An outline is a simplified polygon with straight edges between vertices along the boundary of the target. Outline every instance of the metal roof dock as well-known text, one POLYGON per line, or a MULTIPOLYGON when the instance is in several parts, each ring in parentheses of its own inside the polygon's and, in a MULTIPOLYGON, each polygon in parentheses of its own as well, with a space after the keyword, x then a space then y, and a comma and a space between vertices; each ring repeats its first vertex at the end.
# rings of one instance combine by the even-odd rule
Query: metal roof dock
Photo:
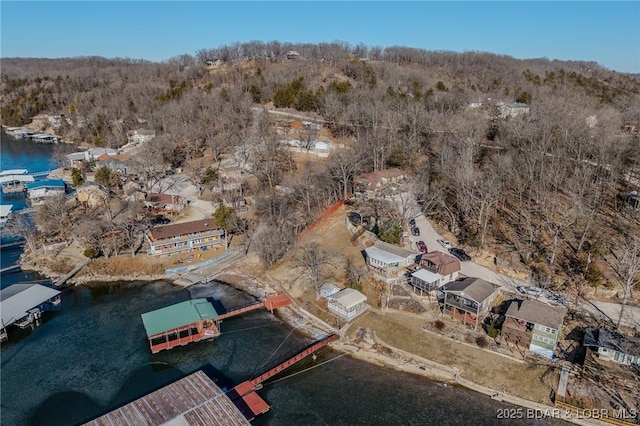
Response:
POLYGON ((182 302, 153 311, 142 314, 142 319, 148 338, 162 333, 168 330, 176 329, 196 322, 208 319, 215 320, 218 316, 212 304, 205 299, 201 298, 182 302))
POLYGON ((50 180, 45 180, 34 182, 27 184, 27 190, 30 190, 42 188, 65 188, 65 183, 63 180, 54 179, 50 180))
POLYGON ((0 305, 2 329, 22 319, 29 316, 29 311, 40 306, 46 302, 53 302, 61 292, 57 290, 38 284, 14 284, 0 291, 0 305))

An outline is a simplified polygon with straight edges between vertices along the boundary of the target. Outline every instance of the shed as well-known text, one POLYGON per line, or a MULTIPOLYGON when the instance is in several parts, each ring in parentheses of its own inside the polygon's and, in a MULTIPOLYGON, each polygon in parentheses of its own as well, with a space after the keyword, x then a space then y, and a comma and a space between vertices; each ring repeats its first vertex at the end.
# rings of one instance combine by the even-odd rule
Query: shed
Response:
POLYGON ((320 288, 320 296, 325 299, 337 293, 341 290, 340 287, 339 287, 332 283, 324 283, 320 288))

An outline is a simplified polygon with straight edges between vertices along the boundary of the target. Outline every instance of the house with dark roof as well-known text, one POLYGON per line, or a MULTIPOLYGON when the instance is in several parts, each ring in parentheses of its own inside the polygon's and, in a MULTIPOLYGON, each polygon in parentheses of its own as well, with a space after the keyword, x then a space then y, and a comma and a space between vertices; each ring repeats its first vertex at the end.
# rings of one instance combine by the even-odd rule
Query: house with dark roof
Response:
POLYGON ((511 301, 505 315, 505 320, 502 326, 502 340, 519 348, 526 348, 531 352, 552 359, 555 355, 555 349, 566 312, 566 308, 559 306, 551 306, 535 300, 523 300, 517 299, 511 301))
POLYGON ((407 271, 407 267, 414 264, 418 255, 417 253, 379 240, 377 240, 373 245, 364 250, 367 264, 372 271, 375 278, 388 282, 395 280, 403 276, 407 271))
POLYGON ((162 255, 194 250, 206 250, 217 246, 221 246, 227 249, 227 238, 226 231, 217 227, 214 222, 213 218, 200 220, 155 227, 148 231, 145 236, 149 244, 149 249, 148 253, 151 255, 162 255))
POLYGON ((187 200, 182 196, 173 194, 155 193, 148 193, 145 198, 144 203, 146 208, 151 211, 156 213, 175 212, 179 212, 187 207, 187 200))
POLYGON ((455 281, 461 268, 459 259, 455 257, 436 250, 422 255, 420 259, 420 265, 422 268, 439 275, 443 277, 443 284, 451 281, 455 281))
POLYGON ((468 277, 462 280, 451 282, 442 288, 444 295, 443 310, 443 314, 457 320, 461 320, 466 325, 472 325, 476 330, 481 318, 488 314, 496 297, 499 292, 499 286, 479 278, 468 277))
POLYGON ((627 336, 621 334, 617 332, 601 328, 586 328, 583 342, 583 346, 592 348, 597 351, 598 358, 607 361, 611 361, 629 365, 640 365, 640 338, 627 336))

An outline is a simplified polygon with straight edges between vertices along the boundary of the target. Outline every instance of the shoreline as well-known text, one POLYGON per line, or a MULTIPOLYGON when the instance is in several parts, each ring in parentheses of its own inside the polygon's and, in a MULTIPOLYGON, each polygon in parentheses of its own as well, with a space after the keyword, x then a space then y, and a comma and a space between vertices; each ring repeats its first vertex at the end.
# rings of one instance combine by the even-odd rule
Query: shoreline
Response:
MULTIPOLYGON (((330 333, 340 334, 340 339, 329 346, 335 350, 359 360, 377 366, 420 376, 431 381, 447 385, 458 386, 487 396, 494 400, 522 407, 543 418, 550 418, 562 420, 581 425, 606 425, 599 420, 579 418, 576 414, 557 407, 523 399, 478 384, 460 377, 461 370, 438 363, 389 345, 376 336, 375 330, 365 329, 365 336, 362 342, 351 341, 346 334, 352 323, 348 323, 341 329, 337 329, 316 316, 307 311, 292 298, 293 306, 277 311, 277 316, 288 325, 309 338, 318 339, 330 333)), ((257 298, 261 297, 267 292, 288 292, 278 284, 262 281, 254 276, 248 278, 244 272, 231 269, 221 272, 214 280, 257 298)), ((76 286, 83 285, 89 287, 112 283, 169 281, 172 285, 179 276, 155 275, 97 275, 73 277, 67 281, 66 286, 76 286)), ((35 261, 21 260, 20 264, 30 270, 51 279, 59 278, 64 276, 39 265, 35 261)))

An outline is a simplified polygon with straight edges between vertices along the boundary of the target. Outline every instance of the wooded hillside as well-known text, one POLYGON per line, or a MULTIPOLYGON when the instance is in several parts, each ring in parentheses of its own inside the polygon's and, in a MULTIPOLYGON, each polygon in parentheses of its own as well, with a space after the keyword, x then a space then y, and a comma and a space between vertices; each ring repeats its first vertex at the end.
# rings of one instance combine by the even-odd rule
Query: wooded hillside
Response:
POLYGON ((154 142, 160 156, 174 167, 185 167, 209 153, 216 160, 240 151, 256 164, 254 175, 260 184, 253 188, 263 225, 279 232, 263 233, 262 249, 267 265, 275 263, 293 245, 293 237, 324 207, 350 193, 356 174, 398 166, 416 175, 415 191, 426 215, 446 226, 467 248, 490 251, 499 257, 526 266, 539 283, 557 287, 629 283, 638 271, 629 268, 631 260, 640 258, 640 212, 628 194, 640 190, 640 140, 636 130, 640 125, 640 80, 634 76, 609 71, 594 63, 517 59, 485 53, 431 52, 401 47, 380 48, 336 43, 313 45, 251 42, 205 50, 160 63, 121 59, 85 58, 63 59, 2 59, 2 120, 4 125, 21 126, 43 112, 67 117, 58 132, 67 140, 117 148, 125 144, 127 131, 141 127, 152 128, 159 135, 154 142), (326 120, 333 137, 346 148, 333 153, 326 162, 305 165, 303 170, 296 170, 288 152, 283 152, 268 122, 257 121, 251 107, 267 106, 297 111, 326 120), (505 105, 514 102, 528 104, 527 114, 505 114, 505 105), (294 189, 292 194, 275 196, 274 186, 288 179, 294 189), (206 66, 206 60, 220 59, 220 65, 206 66), (299 52, 297 59, 286 59, 289 51, 299 52), (81 116, 85 125, 76 126, 81 116))

